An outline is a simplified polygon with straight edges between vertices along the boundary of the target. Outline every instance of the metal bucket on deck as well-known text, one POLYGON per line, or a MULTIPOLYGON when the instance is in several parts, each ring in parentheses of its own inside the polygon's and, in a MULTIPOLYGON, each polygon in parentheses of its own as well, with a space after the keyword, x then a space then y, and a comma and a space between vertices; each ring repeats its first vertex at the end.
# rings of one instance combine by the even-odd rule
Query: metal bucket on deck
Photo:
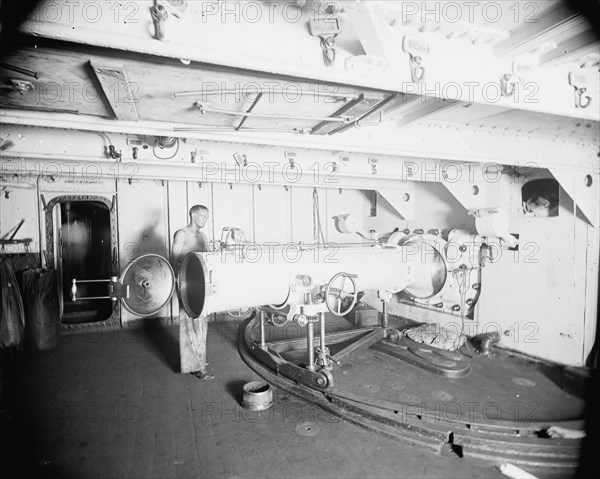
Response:
POLYGON ((273 403, 273 393, 271 387, 268 383, 260 381, 253 381, 245 384, 243 387, 243 395, 242 406, 246 409, 257 411, 265 410, 271 407, 273 403))

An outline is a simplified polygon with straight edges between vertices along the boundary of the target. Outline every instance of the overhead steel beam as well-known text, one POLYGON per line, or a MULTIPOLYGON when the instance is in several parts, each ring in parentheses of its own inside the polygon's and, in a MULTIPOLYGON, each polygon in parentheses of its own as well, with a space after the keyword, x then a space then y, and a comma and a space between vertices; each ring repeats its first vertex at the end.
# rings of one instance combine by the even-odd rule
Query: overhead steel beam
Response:
MULTIPOLYGON (((272 21, 265 10, 261 24, 239 22, 233 24, 219 23, 219 17, 211 17, 211 23, 197 11, 186 11, 186 20, 193 28, 170 29, 174 36, 170 41, 158 42, 149 33, 145 22, 116 23, 109 2, 96 2, 103 13, 97 23, 86 22, 77 15, 72 23, 67 13, 54 21, 45 21, 44 12, 48 13, 57 2, 45 0, 40 7, 42 13, 34 15, 20 26, 22 32, 33 37, 51 39, 111 49, 232 67, 314 80, 429 96, 444 96, 444 86, 454 85, 451 98, 458 100, 554 114, 598 121, 600 113, 594 108, 580 108, 573 100, 571 88, 565 88, 557 75, 536 75, 525 79, 531 85, 524 85, 519 101, 513 96, 501 96, 498 89, 501 76, 509 72, 504 59, 490 59, 488 49, 482 50, 477 43, 487 41, 489 33, 480 38, 473 29, 473 42, 453 41, 440 31, 430 33, 435 37, 435 46, 427 58, 427 76, 424 82, 415 84, 407 67, 408 56, 402 51, 400 39, 404 25, 393 29, 386 21, 387 17, 379 11, 381 3, 364 2, 356 5, 367 13, 367 17, 354 22, 371 60, 378 54, 384 66, 376 62, 362 64, 356 61, 361 55, 353 55, 339 46, 335 64, 328 68, 323 68, 322 53, 319 42, 308 36, 303 22, 292 23, 277 15, 272 21), (240 42, 235 32, 254 31, 264 27, 265 34, 258 37, 265 39, 240 42), (358 66, 355 70, 347 70, 346 64, 358 66), (272 38, 277 38, 277 48, 273 48, 272 38), (478 68, 485 61, 486 68, 478 68)), ((528 32, 520 42, 518 33, 500 49, 509 50, 536 33, 543 32, 539 21, 528 26, 528 32)), ((352 11, 356 2, 344 3, 346 20, 354 16, 352 11)), ((139 11, 150 20, 150 13, 139 11)), ((547 29, 557 22, 546 22, 547 29)), ((407 33, 415 28, 407 28, 407 33)))
POLYGON ((402 53, 392 41, 388 31, 389 27, 383 16, 381 9, 377 2, 371 1, 363 2, 345 2, 344 9, 367 55, 377 57, 388 59, 392 63, 396 62, 398 55, 402 53))
POLYGON ((449 100, 432 97, 417 97, 401 105, 396 109, 388 113, 388 115, 400 115, 400 118, 396 121, 397 128, 419 120, 422 120, 446 109, 456 106, 460 102, 453 100, 449 100))
POLYGON ((545 12, 538 18, 530 23, 524 24, 513 33, 511 37, 497 44, 494 49, 494 55, 498 58, 506 58, 515 57, 532 51, 539 47, 546 42, 558 42, 578 35, 591 28, 589 22, 581 15, 572 11, 566 4, 562 3, 545 12))
POLYGON ((540 56, 539 61, 539 65, 545 65, 551 62, 553 67, 570 62, 581 60, 588 55, 594 55, 597 59, 600 58, 600 40, 596 34, 591 30, 587 30, 558 44, 556 48, 540 56))

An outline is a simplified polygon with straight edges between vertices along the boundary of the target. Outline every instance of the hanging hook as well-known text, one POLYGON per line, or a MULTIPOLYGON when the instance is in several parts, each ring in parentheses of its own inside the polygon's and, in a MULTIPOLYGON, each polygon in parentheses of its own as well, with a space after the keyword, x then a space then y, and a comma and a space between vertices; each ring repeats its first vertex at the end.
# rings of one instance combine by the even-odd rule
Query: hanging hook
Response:
POLYGON ((585 87, 579 88, 575 87, 575 103, 577 108, 585 109, 586 108, 591 104, 592 100, 591 96, 585 94, 587 90, 585 87), (584 96, 585 98, 585 104, 583 101, 584 96))
POLYGON ((515 86, 519 81, 517 77, 511 74, 506 73, 501 77, 500 82, 501 95, 505 97, 512 96, 515 92, 515 86))
POLYGON ((321 47, 323 52, 324 60, 326 66, 330 66, 334 64, 336 52, 334 46, 335 48, 335 39, 336 35, 332 35, 330 36, 321 36, 321 47))
POLYGON ((424 56, 429 55, 429 43, 417 38, 406 36, 404 36, 402 42, 402 50, 409 55, 409 65, 411 73, 411 78, 414 83, 419 83, 425 80, 426 70, 422 64, 424 56))
POLYGON ((164 40, 165 36, 165 24, 168 17, 168 13, 164 6, 157 1, 159 0, 155 0, 153 7, 150 10, 152 19, 154 24, 155 32, 155 39, 160 40, 164 40))
POLYGON ((416 83, 422 82, 424 79, 426 74, 426 70, 424 66, 422 66, 422 56, 416 56, 410 55, 409 62, 411 69, 411 73, 412 81, 416 83))

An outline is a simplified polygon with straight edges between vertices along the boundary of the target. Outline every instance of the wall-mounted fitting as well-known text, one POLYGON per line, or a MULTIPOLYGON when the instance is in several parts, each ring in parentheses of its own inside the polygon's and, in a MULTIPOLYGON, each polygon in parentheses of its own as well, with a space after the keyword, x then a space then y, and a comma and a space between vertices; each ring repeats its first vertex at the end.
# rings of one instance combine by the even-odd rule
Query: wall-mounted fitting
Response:
POLYGON ((352 214, 345 214, 334 217, 336 221, 336 228, 342 233, 357 234, 368 240, 377 241, 381 235, 374 230, 365 230, 362 225, 362 219, 356 215, 352 214))
POLYGON ((120 161, 122 157, 122 153, 119 149, 118 153, 114 145, 110 144, 108 148, 108 156, 113 159, 120 161))
POLYGON ((510 73, 506 73, 501 76, 500 81, 500 92, 503 97, 508 97, 514 95, 516 89, 516 85, 519 85, 520 79, 515 75, 510 73))
POLYGON ((509 222, 508 212, 499 208, 485 208, 479 210, 469 211, 468 214, 475 217, 477 232, 482 236, 488 238, 490 237, 502 239, 502 246, 506 246, 513 249, 518 244, 518 240, 515 236, 508 232, 509 222))
POLYGON ((238 154, 237 152, 233 154, 233 157, 236 162, 237 165, 240 166, 247 166, 247 155, 239 153, 238 154))
POLYGON ((138 159, 138 155, 139 151, 137 147, 133 147, 132 150, 132 155, 133 159, 138 159))
POLYGON ((322 49, 324 62, 327 67, 332 66, 335 60, 335 37, 342 31, 341 24, 341 19, 334 14, 334 12, 330 12, 326 17, 314 16, 316 17, 309 20, 309 29, 311 36, 319 37, 321 49, 322 49))
POLYGON ((174 147, 177 143, 177 138, 175 137, 165 137, 160 136, 156 137, 156 144, 162 149, 166 149, 174 147))
POLYGON ((285 151, 284 154, 286 158, 288 161, 290 168, 294 169, 296 167, 296 163, 297 153, 295 152, 291 152, 285 151))

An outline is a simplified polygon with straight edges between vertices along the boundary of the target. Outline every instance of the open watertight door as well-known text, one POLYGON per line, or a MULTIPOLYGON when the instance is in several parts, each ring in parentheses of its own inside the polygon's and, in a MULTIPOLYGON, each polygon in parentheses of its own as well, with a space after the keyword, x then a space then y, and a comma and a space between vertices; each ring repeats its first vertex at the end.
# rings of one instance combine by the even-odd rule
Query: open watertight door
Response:
POLYGON ((120 276, 108 279, 90 280, 72 280, 72 300, 109 298, 114 301, 121 300, 125 308, 131 313, 141 317, 146 317, 155 314, 169 302, 175 290, 175 274, 169 262, 162 256, 155 254, 147 254, 137 258, 126 265, 120 276), (77 283, 108 282, 107 296, 93 298, 77 297, 77 283))

